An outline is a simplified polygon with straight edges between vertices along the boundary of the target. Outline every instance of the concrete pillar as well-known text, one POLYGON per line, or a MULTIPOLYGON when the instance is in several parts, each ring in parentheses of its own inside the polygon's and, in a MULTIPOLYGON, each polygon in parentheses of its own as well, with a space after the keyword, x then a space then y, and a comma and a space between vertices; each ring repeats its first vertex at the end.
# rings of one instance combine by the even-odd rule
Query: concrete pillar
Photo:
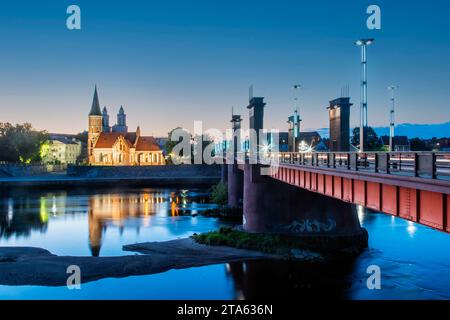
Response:
POLYGON ((348 203, 316 193, 273 179, 269 176, 256 176, 258 171, 255 170, 255 165, 245 165, 244 176, 244 219, 243 229, 248 232, 263 233, 278 233, 303 236, 312 241, 312 248, 318 244, 320 250, 326 249, 344 249, 353 248, 358 251, 367 246, 367 233, 360 225, 355 205, 348 203))
MULTIPOLYGON (((252 97, 247 108, 249 109, 249 128, 256 131, 256 138, 257 140, 256 149, 258 149, 260 145, 260 141, 259 131, 263 129, 263 123, 265 102, 263 97, 252 97)), ((250 151, 252 157, 253 147, 250 151)))
POLYGON ((231 208, 241 208, 243 204, 243 200, 244 178, 244 172, 238 168, 238 164, 232 164, 228 166, 228 206, 231 208))
POLYGON ((236 159, 237 152, 241 152, 241 142, 240 135, 241 123, 242 119, 240 115, 233 115, 231 120, 233 133, 232 142, 231 146, 233 154, 233 159, 232 163, 227 165, 228 167, 228 206, 231 208, 241 208, 243 201, 243 171, 239 170, 238 165, 236 159))
POLYGON ((221 182, 224 183, 228 183, 228 165, 225 164, 221 166, 221 182))
POLYGON ((329 147, 330 151, 335 152, 346 152, 350 151, 350 108, 352 105, 350 102, 350 98, 342 97, 331 101, 328 108, 329 112, 329 128, 330 140, 329 147))

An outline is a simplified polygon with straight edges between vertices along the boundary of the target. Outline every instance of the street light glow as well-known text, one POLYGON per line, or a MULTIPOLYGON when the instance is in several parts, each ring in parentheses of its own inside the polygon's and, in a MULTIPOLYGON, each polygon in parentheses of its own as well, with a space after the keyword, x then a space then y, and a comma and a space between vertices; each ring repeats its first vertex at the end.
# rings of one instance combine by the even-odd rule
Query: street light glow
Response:
POLYGON ((356 45, 360 46, 364 46, 371 45, 374 41, 375 40, 371 38, 369 39, 360 39, 355 42, 356 45))

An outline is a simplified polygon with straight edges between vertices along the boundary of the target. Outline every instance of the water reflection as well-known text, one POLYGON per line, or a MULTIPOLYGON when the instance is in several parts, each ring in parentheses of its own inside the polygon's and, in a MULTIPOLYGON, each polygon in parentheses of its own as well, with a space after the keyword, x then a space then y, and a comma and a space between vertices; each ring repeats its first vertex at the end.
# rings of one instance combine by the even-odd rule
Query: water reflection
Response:
MULTIPOLYGON (((178 197, 173 193, 169 195, 161 193, 144 192, 140 194, 105 194, 95 195, 89 198, 88 220, 89 230, 89 245, 93 256, 99 256, 103 235, 106 231, 109 225, 113 225, 119 228, 120 234, 123 234, 124 228, 134 228, 138 234, 140 231, 141 225, 148 226, 149 216, 154 215, 158 212, 166 212, 168 208, 168 202, 175 203, 178 197), (138 220, 132 218, 144 218, 138 220)), ((171 207, 171 211, 175 210, 171 207)))
MULTIPOLYGON (((45 235, 38 240, 45 237, 49 227, 57 227, 53 231, 61 236, 60 242, 63 247, 65 243, 64 235, 72 228, 70 221, 87 222, 88 245, 92 256, 99 256, 105 235, 109 228, 117 229, 120 237, 124 235, 125 230, 134 230, 137 239, 141 232, 141 228, 150 228, 154 217, 172 219, 172 224, 163 223, 168 230, 179 222, 179 217, 195 215, 201 210, 213 207, 209 202, 209 193, 201 190, 161 190, 145 189, 143 190, 129 190, 125 192, 97 191, 26 192, 19 190, 10 192, 1 199, 0 224, 0 244, 4 243, 14 245, 25 243, 32 242, 30 238, 36 238, 38 234, 45 235), (63 221, 63 226, 59 223, 63 221)), ((197 219, 193 218, 190 225, 196 226, 197 219)), ((35 246, 38 244, 31 243, 27 245, 35 246)), ((176 235, 180 230, 174 230, 176 235)), ((120 251, 120 245, 116 251, 120 251)))
POLYGON ((331 265, 317 264, 309 264, 280 261, 250 261, 246 262, 240 262, 230 263, 226 265, 227 275, 232 278, 235 288, 235 294, 234 299, 259 299, 263 298, 274 299, 290 299, 294 298, 307 299, 339 299, 348 298, 347 294, 347 290, 351 285, 351 280, 348 276, 352 272, 354 267, 352 262, 339 263, 331 265))
MULTIPOLYGON (((310 265, 281 262, 257 261, 171 271, 161 274, 120 279, 105 279, 85 285, 81 291, 71 291, 64 288, 30 287, 24 288, 0 286, 0 297, 41 298, 136 299, 155 298, 202 299, 214 297, 222 299, 283 298, 412 299, 450 299, 450 255, 442 254, 448 251, 450 244, 450 235, 395 217, 372 212, 359 207, 357 211, 360 221, 369 233, 369 248, 353 261, 321 265, 310 265), (366 286, 367 268, 370 264, 380 266, 382 273, 382 290, 368 290, 366 286)), ((59 255, 100 255, 104 256, 129 254, 122 251, 122 245, 138 242, 171 240, 218 228, 222 222, 195 214, 210 207, 208 190, 148 189, 122 189, 118 190, 78 190, 51 192, 9 191, 0 195, 0 246, 30 246, 41 247, 59 255)))
POLYGON ((407 228, 408 234, 411 236, 409 237, 414 237, 414 236, 418 229, 416 225, 413 222, 409 221, 406 223, 408 224, 407 228))
POLYGON ((32 231, 46 232, 47 228, 47 223, 48 221, 45 206, 41 201, 40 209, 38 213, 30 211, 28 210, 32 205, 30 199, 22 199, 23 201, 16 202, 11 198, 7 198, 2 200, 2 205, 0 213, 0 238, 8 239, 12 237, 28 237, 32 231), (15 214, 16 210, 22 212, 22 214, 15 214))

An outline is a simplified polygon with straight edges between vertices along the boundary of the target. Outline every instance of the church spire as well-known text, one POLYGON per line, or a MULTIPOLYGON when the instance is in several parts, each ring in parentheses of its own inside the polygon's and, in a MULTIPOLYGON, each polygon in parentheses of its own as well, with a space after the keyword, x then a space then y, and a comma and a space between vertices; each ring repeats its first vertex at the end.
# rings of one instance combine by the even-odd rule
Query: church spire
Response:
POLYGON ((95 90, 92 104, 89 116, 102 116, 102 112, 101 111, 100 106, 97 89, 97 86, 95 86, 95 90))
POLYGON ((139 138, 141 134, 141 132, 140 127, 138 124, 136 131, 136 134, 139 138))

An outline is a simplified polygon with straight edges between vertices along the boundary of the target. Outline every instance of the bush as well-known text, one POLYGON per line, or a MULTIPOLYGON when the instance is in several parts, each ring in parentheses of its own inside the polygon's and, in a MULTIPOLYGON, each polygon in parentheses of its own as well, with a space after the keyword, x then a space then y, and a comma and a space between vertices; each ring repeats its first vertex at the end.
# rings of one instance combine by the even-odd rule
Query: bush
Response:
POLYGON ((226 183, 220 182, 218 184, 212 187, 212 189, 211 200, 215 203, 222 206, 226 205, 228 201, 228 187, 226 183))

